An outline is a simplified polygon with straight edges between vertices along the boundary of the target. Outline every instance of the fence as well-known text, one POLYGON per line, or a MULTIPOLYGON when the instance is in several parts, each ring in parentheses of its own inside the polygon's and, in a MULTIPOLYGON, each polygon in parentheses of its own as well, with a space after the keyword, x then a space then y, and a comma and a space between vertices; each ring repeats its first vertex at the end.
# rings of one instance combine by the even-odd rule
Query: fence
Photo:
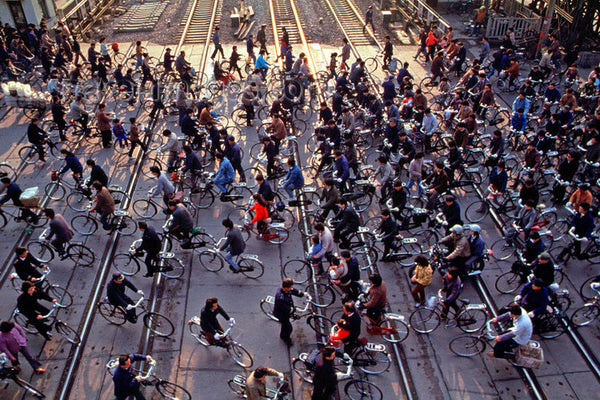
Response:
POLYGON ((490 17, 488 21, 486 29, 486 37, 490 40, 502 40, 508 29, 509 28, 513 28, 516 38, 522 38, 529 31, 539 32, 541 21, 542 21, 541 17, 528 18, 518 17, 490 17))
POLYGON ((450 26, 440 15, 422 0, 407 0, 406 3, 408 3, 411 9, 411 13, 414 12, 416 17, 422 20, 425 25, 430 26, 434 25, 438 26, 440 30, 443 34, 447 33, 450 26))

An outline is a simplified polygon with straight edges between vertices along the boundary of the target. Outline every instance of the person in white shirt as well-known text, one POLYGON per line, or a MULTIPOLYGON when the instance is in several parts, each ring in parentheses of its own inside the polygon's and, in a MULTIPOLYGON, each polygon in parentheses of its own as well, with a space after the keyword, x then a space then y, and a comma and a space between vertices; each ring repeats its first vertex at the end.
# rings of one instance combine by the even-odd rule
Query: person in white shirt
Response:
POLYGON ((507 358, 506 353, 510 350, 522 345, 526 345, 529 341, 531 339, 533 328, 532 322, 527 312, 518 305, 513 305, 508 313, 503 314, 496 318, 492 319, 492 323, 502 322, 512 318, 514 326, 505 333, 494 338, 496 343, 493 350, 487 353, 490 357, 501 358, 507 358))

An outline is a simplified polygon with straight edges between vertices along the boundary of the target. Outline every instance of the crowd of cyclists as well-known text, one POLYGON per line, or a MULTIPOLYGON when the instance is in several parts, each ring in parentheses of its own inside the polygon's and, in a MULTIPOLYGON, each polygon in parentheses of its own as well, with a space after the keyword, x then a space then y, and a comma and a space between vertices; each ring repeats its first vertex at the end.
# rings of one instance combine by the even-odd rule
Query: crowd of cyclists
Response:
MULTIPOLYGON (((10 80, 37 82, 52 97, 48 109, 38 109, 27 129, 27 138, 37 151, 39 162, 46 162, 46 143, 53 130, 65 146, 60 152, 65 164, 53 177, 72 171, 76 188, 94 201, 103 228, 110 234, 122 226, 111 218, 119 206, 108 186, 108 176, 93 159, 85 160, 92 176, 85 182, 83 164, 72 150, 77 140, 97 136, 103 146, 133 156, 137 144, 149 162, 144 167, 157 182, 148 198, 162 197, 165 213, 170 220, 166 231, 180 239, 183 250, 191 246, 196 214, 213 184, 220 192, 220 201, 242 203, 253 218, 244 222, 223 218, 226 239, 220 246, 233 273, 241 272, 237 258, 247 246, 237 223, 256 224, 260 237, 275 222, 276 211, 298 207, 308 216, 311 266, 316 280, 330 282, 343 293, 343 314, 335 323, 329 346, 324 347, 315 371, 313 399, 327 399, 335 390, 336 378, 332 363, 335 353, 353 356, 360 345, 362 308, 373 322, 380 319, 387 303, 387 289, 379 273, 370 273, 368 290, 361 285, 362 271, 380 259, 382 267, 409 258, 417 266, 409 273, 416 307, 424 307, 436 267, 442 272, 442 318, 447 318, 450 308, 456 311, 465 280, 485 267, 487 252, 479 223, 492 209, 504 224, 500 252, 513 251, 522 235, 523 243, 510 261, 524 284, 516 301, 498 321, 513 317, 515 330, 499 337, 492 356, 504 357, 507 350, 528 343, 538 318, 552 306, 556 266, 572 245, 575 258, 591 261, 600 255, 594 220, 598 207, 597 181, 600 165, 599 67, 581 77, 574 48, 565 53, 553 36, 528 72, 521 63, 514 31, 509 30, 499 49, 493 53, 485 36, 475 58, 469 59, 466 44, 435 27, 423 31, 414 60, 430 70, 431 75, 417 83, 406 62, 390 68, 394 48, 386 37, 383 83, 379 84, 361 58, 351 63, 349 42, 332 56, 327 71, 312 71, 305 53, 295 56, 286 34, 281 39, 282 68, 268 61, 264 26, 246 41, 246 68, 237 65, 243 58, 234 45, 231 56, 225 60, 218 32, 213 33, 213 75, 207 79, 193 69, 183 50, 175 59, 168 48, 161 60, 155 60, 138 42, 130 59, 103 38, 85 51, 63 22, 51 32, 43 22, 17 31, 6 24, 0 33, 0 70, 10 80), (149 142, 133 117, 126 123, 106 110, 109 100, 125 108, 139 104, 151 118, 174 124, 149 142), (302 167, 289 148, 305 133, 311 153, 302 167), (223 91, 239 95, 233 114, 223 116, 223 91), (238 143, 256 141, 247 128, 256 127, 260 136, 258 155, 242 149, 238 143), (449 247, 438 265, 429 256, 437 244, 449 247), (467 195, 480 186, 481 197, 466 208, 467 195), (236 189, 244 185, 256 193, 246 200, 236 189), (545 216, 543 203, 553 203, 554 219, 545 216), (412 236, 419 238, 417 255, 405 239, 412 236), (39 126, 49 110, 54 125, 39 126), (555 254, 549 249, 562 244, 564 250, 555 254), (185 143, 178 139, 175 129, 179 129, 185 143), (499 103, 509 98, 508 109, 499 103), (319 101, 317 88, 325 95, 319 101)), ((44 265, 23 248, 17 248, 15 267, 24 284, 16 306, 48 341, 52 337, 44 320, 49 311, 38 300, 57 302, 35 284, 44 265)), ((292 347, 293 296, 313 295, 309 290, 296 290, 294 278, 286 277, 275 294, 274 314, 281 324, 280 338, 292 347)), ((138 222, 143 238, 136 252, 146 254, 147 278, 155 275, 163 237, 147 221, 138 222)), ((108 301, 127 310, 128 320, 135 322, 134 300, 124 294, 126 287, 143 295, 129 279, 116 271, 107 286, 108 301)), ((200 318, 210 343, 225 346, 215 314, 231 319, 214 298, 208 299, 200 318)), ((70 224, 51 207, 46 210, 54 246, 62 258, 73 233, 70 224)), ((122 372, 114 375, 116 398, 142 397, 135 374, 122 372)), ((247 378, 247 398, 265 395, 264 377, 280 373, 260 366, 247 378)), ((20 203, 21 188, 9 178, 1 179, 6 189, 0 205, 11 199, 29 221, 40 218, 20 203)), ((119 367, 127 372, 140 355, 121 355, 119 367)), ((38 373, 44 371, 23 346, 21 350, 38 373)), ((0 331, 15 329, 3 323, 0 331)))

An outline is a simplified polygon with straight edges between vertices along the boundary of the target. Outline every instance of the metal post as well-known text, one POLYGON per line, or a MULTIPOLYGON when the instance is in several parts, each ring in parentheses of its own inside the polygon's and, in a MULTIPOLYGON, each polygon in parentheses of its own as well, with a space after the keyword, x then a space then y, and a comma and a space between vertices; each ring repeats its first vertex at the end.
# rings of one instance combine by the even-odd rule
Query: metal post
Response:
POLYGON ((542 46, 542 42, 544 41, 550 30, 552 20, 556 3, 556 0, 548 0, 548 4, 545 17, 544 17, 540 33, 540 37, 538 43, 536 54, 539 54, 542 46))

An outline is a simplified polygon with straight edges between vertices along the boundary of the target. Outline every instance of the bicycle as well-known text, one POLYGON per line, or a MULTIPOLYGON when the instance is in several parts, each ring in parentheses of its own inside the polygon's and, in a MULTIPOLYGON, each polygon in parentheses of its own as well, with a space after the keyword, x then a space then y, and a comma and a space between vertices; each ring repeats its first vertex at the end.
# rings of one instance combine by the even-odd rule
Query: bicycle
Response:
POLYGON ((403 66, 402 62, 396 57, 392 57, 390 63, 386 65, 383 61, 384 57, 383 51, 378 51, 374 57, 369 57, 364 60, 365 69, 369 74, 373 74, 379 67, 381 65, 384 71, 387 71, 391 73, 395 73, 398 66, 403 66))
POLYGON ((5 353, 0 353, 0 382, 6 383, 5 389, 8 385, 7 380, 9 379, 15 382, 19 386, 26 390, 30 394, 39 399, 42 399, 46 397, 41 391, 36 388, 30 383, 26 381, 18 376, 19 370, 9 365, 9 360, 5 353))
MULTIPOLYGON (((156 360, 150 358, 149 365, 150 363, 150 368, 145 373, 138 369, 134 369, 135 372, 139 374, 140 384, 144 386, 154 386, 161 397, 160 398, 168 399, 187 400, 191 400, 192 398, 191 394, 183 387, 174 383, 159 378, 152 373, 156 365, 156 360)), ((110 375, 114 375, 114 370, 119 367, 119 359, 115 358, 108 361, 105 367, 110 375)))
POLYGON ((81 179, 74 177, 75 184, 71 184, 64 180, 61 174, 60 175, 58 170, 52 171, 51 178, 52 179, 44 188, 44 192, 51 200, 55 201, 59 201, 63 199, 67 192, 68 188, 69 192, 78 191, 84 193, 89 192, 89 189, 83 187, 81 179))
MULTIPOLYGON (((306 301, 302 308, 294 308, 290 317, 291 320, 298 320, 305 317, 307 318, 306 322, 315 333, 322 335, 326 335, 334 324, 332 320, 322 315, 320 315, 309 309, 309 305, 316 305, 313 301, 313 296, 310 294, 306 294, 306 301)), ((275 297, 269 295, 260 300, 260 307, 264 314, 271 320, 279 322, 279 319, 273 314, 275 301, 275 297)))
POLYGON ((600 283, 593 282, 588 285, 591 290, 595 292, 595 296, 588 302, 583 306, 579 308, 575 311, 571 317, 571 320, 574 325, 579 327, 586 326, 590 324, 600 316, 600 283))
POLYGON ((4 228, 8 224, 7 214, 12 217, 15 222, 19 222, 23 221, 32 228, 36 228, 44 226, 48 221, 44 218, 37 217, 35 218, 28 216, 23 216, 23 209, 37 209, 37 207, 16 206, 4 204, 5 205, 0 205, 0 229, 4 228), (9 213, 6 209, 7 208, 17 208, 19 209, 16 214, 9 213))
MULTIPOLYGON (((137 247, 141 245, 142 239, 138 239, 131 244, 127 253, 118 253, 112 258, 112 263, 115 268, 125 276, 133 276, 140 271, 141 263, 139 259, 143 257, 143 254, 138 253, 137 247)), ((170 252, 168 244, 167 249, 158 253, 156 262, 155 260, 154 271, 162 274, 165 278, 172 279, 176 279, 180 277, 184 274, 185 270, 184 264, 180 259, 176 258, 174 253, 170 252)))
MULTIPOLYGON (((87 189, 87 183, 85 188, 81 186, 72 190, 67 197, 66 201, 68 206, 73 210, 81 213, 87 209, 87 205, 92 199, 92 193, 91 189, 87 189)), ((126 199, 129 200, 130 196, 124 191, 120 185, 113 184, 107 186, 107 189, 115 201, 115 205, 124 204, 126 199)), ((60 180, 58 185, 61 185, 60 180)), ((55 193, 56 197, 57 193, 55 193)))
MULTIPOLYGON (((492 327, 492 319, 486 322, 485 327, 479 335, 461 335, 453 339, 449 343, 449 348, 454 354, 460 357, 473 357, 482 353, 490 342, 491 341, 502 332, 502 329, 496 329, 492 327)), ((518 350, 517 351, 505 353, 508 362, 517 367, 524 367, 517 363, 515 357, 518 350)), ((530 340, 526 347, 540 347, 539 342, 530 340)))
MULTIPOLYGON (((446 326, 456 326, 466 333, 471 333, 480 330, 484 325, 488 315, 487 306, 484 304, 470 304, 469 299, 456 299, 461 304, 458 311, 450 309, 453 314, 452 320, 450 320, 446 326)), ((417 332, 421 334, 427 334, 432 332, 440 325, 441 313, 442 310, 441 301, 443 297, 440 291, 437 296, 433 296, 428 300, 427 305, 419 307, 411 313, 409 318, 410 326, 417 332)))
MULTIPOLYGON (((521 235, 525 231, 513 222, 512 227, 516 232, 516 235, 510 234, 506 235, 507 231, 505 228, 504 232, 505 236, 496 240, 490 247, 492 251, 492 257, 499 261, 506 260, 512 256, 517 256, 518 252, 523 250, 525 247, 524 236, 522 239, 521 235)), ((537 231, 539 233, 547 251, 551 250, 553 243, 552 231, 541 229, 537 231)))
MULTIPOLYGON (((97 214, 94 209, 91 201, 88 205, 88 209, 86 214, 73 217, 71 221, 71 227, 77 232, 82 235, 87 236, 94 234, 98 228, 97 214)), ((133 219, 128 214, 128 210, 120 210, 116 209, 109 218, 110 229, 118 231, 121 235, 128 236, 133 235, 137 229, 137 225, 133 219)))
MULTIPOLYGON (((18 155, 21 160, 25 164, 34 164, 47 154, 40 154, 38 147, 32 144, 29 144, 19 149, 18 155)), ((61 149, 58 143, 55 142, 49 138, 46 139, 48 140, 44 142, 42 146, 44 147, 48 146, 49 152, 54 158, 59 159, 65 159, 60 152, 61 149)))
MULTIPOLYGON (((274 389, 266 388, 266 393, 268 398, 272 400, 286 400, 288 397, 288 393, 285 389, 289 388, 289 384, 285 378, 280 378, 278 386, 274 389)), ((240 398, 248 398, 245 392, 246 388, 246 378, 241 375, 237 375, 228 381, 228 386, 231 391, 240 398)))
POLYGON ((235 326, 235 320, 231 322, 229 327, 224 332, 219 334, 220 339, 217 339, 215 334, 216 343, 211 344, 206 336, 206 334, 201 328, 201 321, 199 316, 194 316, 187 322, 191 335, 201 344, 206 347, 213 345, 224 347, 235 363, 241 367, 247 369, 252 367, 253 363, 253 358, 249 351, 242 346, 239 342, 232 338, 231 333, 232 328, 235 326))
MULTIPOLYGON (((207 271, 213 272, 217 272, 224 268, 224 264, 229 264, 222 251, 218 250, 226 238, 220 238, 212 249, 206 249, 199 253, 198 256, 200 263, 207 271)), ((264 273, 264 266, 258 257, 258 255, 246 254, 241 254, 236 256, 236 262, 240 268, 240 272, 245 276, 251 279, 259 279, 264 273)))
MULTIPOLYGON (((353 368, 354 364, 354 360, 345 353, 340 361, 337 357, 335 366, 337 371, 336 375, 339 381, 351 379, 344 387, 344 393, 352 400, 383 400, 383 395, 380 389, 374 384, 365 380, 353 378, 354 374, 353 368)), ((313 385, 314 364, 317 358, 313 356, 313 352, 318 352, 321 350, 317 349, 310 353, 300 353, 297 358, 292 359, 292 368, 302 380, 313 385)))
POLYGON ((252 193, 245 183, 231 183, 227 185, 227 193, 221 193, 216 189, 212 180, 215 174, 204 171, 199 177, 197 184, 198 193, 193 193, 190 198, 191 202, 201 209, 207 209, 214 203, 216 196, 223 202, 230 202, 237 207, 242 207, 246 205, 246 199, 250 197, 252 193))
POLYGON ((144 302, 144 296, 143 293, 136 303, 127 305, 126 307, 118 306, 111 304, 107 297, 98 303, 98 311, 102 317, 110 323, 119 326, 124 324, 128 321, 127 311, 137 309, 139 306, 144 314, 142 319, 145 327, 151 332, 162 337, 170 337, 174 332, 174 325, 167 317, 159 313, 148 311, 144 302))
POLYGON ((592 264, 597 263, 600 259, 600 237, 594 231, 590 239, 578 237, 574 232, 574 228, 570 228, 567 234, 571 237, 572 242, 561 249, 560 247, 551 252, 554 256, 560 248, 560 253, 555 258, 562 264, 567 265, 571 259, 585 260, 592 264), (580 250, 579 254, 576 255, 574 243, 577 242, 587 242, 587 246, 586 246, 580 250))
MULTIPOLYGON (((42 231, 37 240, 30 241, 27 245, 27 250, 37 259, 43 263, 50 263, 55 257, 55 252, 59 251, 46 239, 50 228, 47 228, 42 231)), ((95 255, 92 250, 79 241, 70 241, 66 247, 64 255, 61 259, 69 258, 77 265, 84 267, 91 267, 95 261, 95 255)))
MULTIPOLYGON (((47 278, 48 274, 52 271, 47 267, 42 270, 42 277, 36 279, 34 282, 38 288, 48 294, 52 298, 57 300, 56 304, 60 307, 66 308, 71 306, 73 302, 72 295, 64 288, 56 284, 50 284, 47 278)), ((17 273, 13 272, 9 277, 13 289, 19 293, 23 292, 21 288, 23 282, 17 273)))
MULTIPOLYGON (((528 283, 527 276, 531 273, 530 264, 526 263, 521 254, 518 255, 520 261, 527 269, 527 271, 520 270, 513 268, 509 271, 502 274, 496 279, 495 284, 496 289, 501 293, 508 294, 515 292, 523 284, 528 283)), ((561 267, 558 265, 554 266, 555 283, 560 285, 565 277, 561 267)))
MULTIPOLYGON (((43 317, 42 321, 49 322, 49 325, 61 336, 70 343, 75 345, 79 344, 81 340, 77 332, 65 322, 58 319, 55 315, 57 308, 65 308, 57 303, 54 303, 48 314, 41 316, 43 317)), ((31 323, 30 323, 28 318, 17 309, 15 309, 12 315, 12 319, 23 328, 24 331, 31 334, 35 334, 39 333, 36 327, 31 323)))

